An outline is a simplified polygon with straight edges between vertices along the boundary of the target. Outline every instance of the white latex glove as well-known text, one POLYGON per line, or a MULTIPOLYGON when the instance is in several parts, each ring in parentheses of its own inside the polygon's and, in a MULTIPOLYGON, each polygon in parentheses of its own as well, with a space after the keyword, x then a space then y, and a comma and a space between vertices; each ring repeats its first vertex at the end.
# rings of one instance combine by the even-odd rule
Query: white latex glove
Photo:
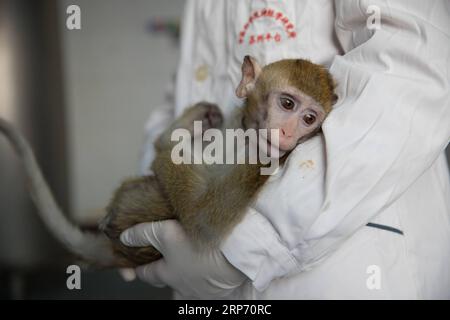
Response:
POLYGON ((136 273, 140 279, 158 287, 170 286, 180 296, 187 299, 224 299, 243 283, 246 278, 244 274, 230 264, 219 250, 210 250, 206 252, 201 252, 195 249, 179 223, 175 220, 166 220, 152 223, 142 223, 126 230, 122 233, 120 239, 125 245, 134 247, 153 246, 162 253, 163 258, 155 262, 136 268, 136 273))

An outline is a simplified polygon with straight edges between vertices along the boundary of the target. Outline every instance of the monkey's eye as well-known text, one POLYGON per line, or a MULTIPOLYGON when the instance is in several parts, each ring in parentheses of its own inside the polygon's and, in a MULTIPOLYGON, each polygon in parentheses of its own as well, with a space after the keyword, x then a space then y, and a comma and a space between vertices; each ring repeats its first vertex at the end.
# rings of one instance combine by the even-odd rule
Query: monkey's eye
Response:
POLYGON ((292 110, 295 106, 295 102, 292 100, 291 99, 282 97, 281 99, 280 97, 280 103, 283 108, 287 110, 292 110))
POLYGON ((316 116, 313 114, 307 114, 303 116, 303 121, 308 125, 312 125, 316 120, 316 116))

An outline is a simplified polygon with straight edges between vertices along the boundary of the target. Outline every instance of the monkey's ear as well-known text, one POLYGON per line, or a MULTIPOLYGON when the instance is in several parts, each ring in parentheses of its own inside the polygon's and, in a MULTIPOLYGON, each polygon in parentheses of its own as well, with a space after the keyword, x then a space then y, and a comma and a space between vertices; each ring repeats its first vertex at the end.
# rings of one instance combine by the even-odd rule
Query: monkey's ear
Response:
POLYGON ((258 63, 256 59, 248 55, 244 57, 244 60, 242 66, 242 78, 236 90, 236 94, 238 98, 243 98, 247 97, 249 93, 254 87, 257 79, 260 74, 262 69, 258 63))

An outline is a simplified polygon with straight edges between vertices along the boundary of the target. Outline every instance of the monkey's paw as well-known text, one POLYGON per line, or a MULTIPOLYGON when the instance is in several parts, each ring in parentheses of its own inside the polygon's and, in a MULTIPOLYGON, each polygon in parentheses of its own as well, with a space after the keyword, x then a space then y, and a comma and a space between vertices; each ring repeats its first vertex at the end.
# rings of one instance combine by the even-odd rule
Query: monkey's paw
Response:
POLYGON ((208 129, 213 128, 220 128, 223 122, 223 116, 221 111, 219 107, 215 104, 210 103, 206 102, 200 102, 187 109, 184 114, 181 118, 185 120, 190 125, 186 127, 193 133, 194 121, 202 121, 202 133, 208 129))
POLYGON ((173 122, 171 126, 164 131, 155 142, 155 148, 159 151, 170 149, 174 144, 171 137, 175 129, 185 129, 189 131, 191 135, 191 137, 202 136, 207 129, 214 128, 221 128, 223 121, 223 116, 221 111, 216 104, 205 102, 200 102, 185 110, 185 112, 173 122), (201 132, 197 133, 194 129, 194 121, 201 121, 202 126, 201 128, 201 132))

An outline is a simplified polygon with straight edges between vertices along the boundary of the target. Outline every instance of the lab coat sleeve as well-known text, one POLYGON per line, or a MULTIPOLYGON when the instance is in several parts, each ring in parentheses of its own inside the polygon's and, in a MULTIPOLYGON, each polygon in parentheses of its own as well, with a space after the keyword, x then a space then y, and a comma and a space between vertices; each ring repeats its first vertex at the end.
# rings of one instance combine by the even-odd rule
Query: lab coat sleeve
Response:
POLYGON ((254 209, 250 208, 243 220, 236 226, 228 237, 224 241, 221 247, 221 251, 230 263, 241 271, 251 280, 254 287, 260 291, 266 289, 272 279, 283 276, 294 270, 299 268, 296 258, 291 252, 270 222, 266 217, 254 209))
POLYGON ((156 154, 156 151, 154 147, 154 143, 161 134, 170 124, 174 120, 175 116, 174 96, 173 91, 174 93, 175 78, 173 78, 171 82, 168 83, 165 92, 164 102, 160 105, 152 109, 152 110, 146 123, 144 131, 144 142, 141 151, 139 170, 139 175, 148 175, 153 173, 150 168, 156 154))
POLYGON ((154 147, 154 143, 160 135, 169 125, 173 121, 174 117, 174 109, 173 104, 168 101, 166 103, 159 106, 153 109, 147 122, 145 128, 145 133, 144 142, 141 153, 139 169, 139 175, 147 175, 152 174, 150 167, 156 155, 156 151, 154 147))
POLYGON ((283 245, 282 236, 275 233, 269 222, 255 212, 246 217, 225 243, 224 253, 231 262, 249 276, 257 290, 263 290, 274 278, 309 269, 333 252, 356 231, 399 198, 406 189, 427 170, 444 150, 449 141, 450 133, 450 89, 449 85, 450 37, 450 6, 448 1, 371 1, 336 1, 336 32, 345 54, 334 59, 330 69, 338 84, 339 102, 322 127, 326 142, 327 164, 325 187, 325 199, 321 210, 298 237, 298 245, 289 248, 283 245), (372 21, 374 12, 378 12, 381 18, 379 29, 369 29, 367 23, 372 21), (233 238, 239 238, 243 241, 240 246, 233 238))

